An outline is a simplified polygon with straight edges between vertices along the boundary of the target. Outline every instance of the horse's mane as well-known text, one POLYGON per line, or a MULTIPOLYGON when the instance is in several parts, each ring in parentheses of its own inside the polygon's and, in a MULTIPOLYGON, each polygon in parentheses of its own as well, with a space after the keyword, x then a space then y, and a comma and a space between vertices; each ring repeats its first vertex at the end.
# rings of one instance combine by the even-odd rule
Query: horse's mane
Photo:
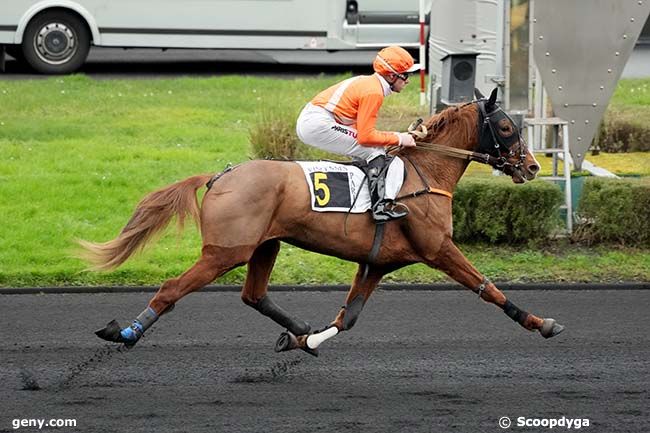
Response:
POLYGON ((455 147, 464 147, 468 144, 476 141, 477 127, 477 108, 475 103, 469 103, 461 106, 450 107, 424 121, 427 131, 426 137, 420 141, 423 141, 449 145, 455 147))

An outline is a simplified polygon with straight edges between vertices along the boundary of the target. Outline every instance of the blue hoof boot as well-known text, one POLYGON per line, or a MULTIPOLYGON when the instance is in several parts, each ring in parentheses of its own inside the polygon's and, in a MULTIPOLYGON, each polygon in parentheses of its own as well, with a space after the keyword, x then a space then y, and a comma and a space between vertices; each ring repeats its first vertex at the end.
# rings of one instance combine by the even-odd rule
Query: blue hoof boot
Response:
POLYGON ((130 347, 136 344, 137 342, 142 336, 144 332, 142 325, 138 321, 134 321, 131 326, 125 328, 120 331, 120 336, 122 341, 125 345, 130 347))

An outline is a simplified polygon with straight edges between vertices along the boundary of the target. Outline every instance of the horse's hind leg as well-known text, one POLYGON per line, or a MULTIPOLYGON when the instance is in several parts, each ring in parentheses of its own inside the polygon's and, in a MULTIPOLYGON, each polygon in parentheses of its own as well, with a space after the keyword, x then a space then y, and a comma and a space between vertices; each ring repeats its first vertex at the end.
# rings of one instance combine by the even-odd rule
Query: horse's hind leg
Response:
POLYGON ((242 301, 288 330, 295 335, 301 335, 309 333, 310 328, 309 324, 301 320, 294 318, 271 300, 267 293, 269 279, 278 253, 280 248, 280 241, 276 240, 269 240, 262 244, 257 248, 248 262, 248 270, 244 286, 241 295, 242 301))
POLYGON ((155 323, 161 315, 170 310, 178 300, 190 293, 203 287, 233 268, 247 262, 252 252, 252 247, 225 248, 207 245, 203 247, 201 258, 187 271, 179 277, 165 282, 151 300, 148 306, 133 322, 130 326, 122 329, 116 321, 112 321, 104 328, 96 332, 99 337, 109 341, 117 342, 132 346, 141 338, 145 331, 155 323))
POLYGON ((436 258, 428 264, 443 271, 452 278, 475 292, 485 301, 494 304, 499 307, 513 320, 529 331, 538 330, 543 337, 548 338, 555 336, 564 330, 564 326, 549 318, 544 319, 520 309, 507 299, 505 295, 473 266, 451 240, 447 240, 439 252, 436 258))

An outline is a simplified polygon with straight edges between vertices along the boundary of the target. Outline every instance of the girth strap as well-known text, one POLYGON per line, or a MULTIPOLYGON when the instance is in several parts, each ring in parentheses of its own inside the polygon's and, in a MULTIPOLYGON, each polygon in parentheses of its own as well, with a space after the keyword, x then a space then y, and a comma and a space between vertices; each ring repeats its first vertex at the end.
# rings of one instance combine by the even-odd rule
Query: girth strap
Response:
POLYGON ((220 179, 224 175, 238 167, 239 165, 234 166, 230 165, 228 165, 223 171, 214 175, 206 184, 207 189, 210 190, 215 182, 220 179))
POLYGON ((385 224, 375 224, 375 232, 372 246, 367 259, 367 263, 371 264, 375 263, 376 259, 377 259, 383 238, 385 224))

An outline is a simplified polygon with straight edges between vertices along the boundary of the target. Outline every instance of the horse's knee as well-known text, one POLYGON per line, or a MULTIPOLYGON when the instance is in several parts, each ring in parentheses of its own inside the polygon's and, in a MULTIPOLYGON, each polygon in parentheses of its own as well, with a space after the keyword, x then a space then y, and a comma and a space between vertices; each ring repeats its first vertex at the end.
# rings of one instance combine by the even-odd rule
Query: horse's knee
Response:
POLYGON ((355 324, 359 316, 364 304, 364 296, 360 294, 351 301, 345 305, 345 313, 343 317, 343 321, 342 326, 343 330, 348 330, 352 328, 355 324))

